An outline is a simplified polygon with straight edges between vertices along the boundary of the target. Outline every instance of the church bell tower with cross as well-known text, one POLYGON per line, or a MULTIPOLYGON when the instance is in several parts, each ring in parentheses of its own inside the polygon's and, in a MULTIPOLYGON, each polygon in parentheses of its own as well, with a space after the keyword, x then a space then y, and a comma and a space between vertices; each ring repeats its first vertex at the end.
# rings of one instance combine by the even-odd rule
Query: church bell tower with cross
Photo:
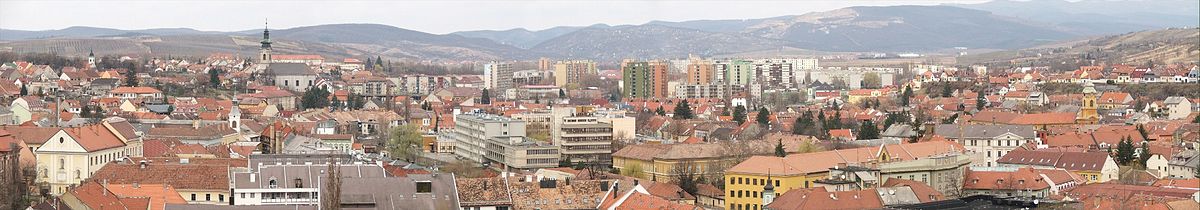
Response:
POLYGON ((259 63, 263 64, 267 64, 271 62, 271 52, 272 50, 271 43, 269 36, 269 30, 266 26, 266 23, 264 23, 263 37, 261 41, 260 54, 259 59, 260 57, 259 63))

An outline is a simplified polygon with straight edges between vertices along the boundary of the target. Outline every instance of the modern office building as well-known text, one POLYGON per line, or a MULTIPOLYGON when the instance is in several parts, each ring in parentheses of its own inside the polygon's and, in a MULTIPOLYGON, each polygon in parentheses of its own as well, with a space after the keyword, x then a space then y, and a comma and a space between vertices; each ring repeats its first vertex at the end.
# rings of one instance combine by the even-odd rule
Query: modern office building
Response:
POLYGON ((554 144, 560 146, 563 159, 569 160, 573 163, 580 163, 596 165, 607 167, 611 165, 612 160, 611 156, 612 152, 613 130, 612 124, 601 122, 595 117, 574 116, 562 118, 560 122, 557 122, 556 131, 553 136, 554 144))
POLYGON ((536 168, 557 167, 559 159, 559 148, 546 142, 540 142, 526 137, 525 122, 502 116, 479 113, 456 114, 455 129, 449 136, 455 140, 455 154, 469 160, 482 163, 495 164, 502 164, 507 167, 516 168, 536 168))

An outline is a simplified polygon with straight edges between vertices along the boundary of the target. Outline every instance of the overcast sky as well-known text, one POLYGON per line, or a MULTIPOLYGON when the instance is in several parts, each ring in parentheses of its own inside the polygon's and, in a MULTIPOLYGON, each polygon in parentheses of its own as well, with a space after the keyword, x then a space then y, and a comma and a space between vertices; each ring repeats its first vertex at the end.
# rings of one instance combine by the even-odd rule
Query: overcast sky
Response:
POLYGON ((269 19, 270 27, 274 29, 337 23, 375 23, 439 34, 468 30, 501 30, 515 28, 538 30, 556 26, 583 26, 600 23, 613 25, 645 23, 652 20, 676 21, 710 19, 748 19, 801 14, 853 6, 909 5, 933 5, 945 3, 977 3, 983 0, 832 0, 748 1, 540 1, 533 0, 513 1, 476 1, 454 0, 432 1, 294 1, 269 0, 251 1, 207 0, 181 1, 177 0, 93 1, 0 0, 0 29, 39 30, 60 29, 72 26, 86 26, 129 29, 164 28, 190 28, 209 31, 235 31, 262 28, 264 19, 269 19))

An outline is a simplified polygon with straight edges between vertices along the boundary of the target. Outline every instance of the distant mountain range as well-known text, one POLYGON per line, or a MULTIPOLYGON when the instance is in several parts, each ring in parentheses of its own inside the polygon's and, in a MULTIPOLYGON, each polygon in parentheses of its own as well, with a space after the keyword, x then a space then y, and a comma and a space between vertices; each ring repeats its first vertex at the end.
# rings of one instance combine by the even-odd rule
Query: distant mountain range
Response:
POLYGON ((1132 0, 1122 1, 1100 0, 1090 0, 1073 2, 1062 0, 1037 0, 1027 1, 998 0, 979 4, 968 4, 952 5, 960 7, 988 11, 996 14, 1049 23, 1059 27, 1066 31, 1088 35, 1119 34, 1134 31, 1157 29, 1172 27, 1194 27, 1200 25, 1200 3, 1195 0, 1132 0))
POLYGON ((1106 63, 1142 64, 1148 62, 1152 62, 1164 64, 1200 62, 1200 46, 1196 43, 1200 38, 1200 30, 1193 28, 1168 29, 1133 32, 1124 34, 1104 36, 1087 39, 1043 45, 1030 48, 992 52, 958 57, 958 63, 963 64, 1005 64, 1035 62, 1043 62, 1049 65, 1061 63, 1079 62, 1083 59, 1106 63))
POLYGON ((206 34, 228 34, 233 32, 221 32, 203 31, 187 28, 162 28, 134 30, 124 30, 118 29, 78 26, 68 27, 68 28, 54 30, 34 31, 0 29, 0 40, 20 40, 37 39, 60 38, 79 38, 102 37, 125 36, 154 35, 183 35, 206 34))
MULTIPOLYGON (((534 31, 525 29, 466 31, 444 34, 434 34, 377 24, 332 24, 273 30, 272 38, 283 43, 281 47, 301 53, 316 53, 333 57, 378 56, 402 59, 442 60, 488 60, 527 59, 541 57, 617 60, 625 58, 680 58, 688 55, 715 56, 801 49, 834 52, 928 52, 961 47, 977 49, 1017 49, 1090 36, 1122 33, 1168 27, 1195 27, 1200 25, 1197 4, 1187 1, 1100 1, 1066 2, 1058 0, 1036 1, 997 1, 980 4, 933 6, 852 7, 808 14, 741 20, 652 21, 642 25, 619 25, 563 26, 534 31)), ((87 27, 71 27, 66 29, 42 31, 0 30, 0 50, 73 54, 96 49, 98 53, 181 54, 206 54, 214 52, 253 53, 256 49, 255 42, 261 30, 226 32, 199 31, 185 28, 130 30, 87 27)))

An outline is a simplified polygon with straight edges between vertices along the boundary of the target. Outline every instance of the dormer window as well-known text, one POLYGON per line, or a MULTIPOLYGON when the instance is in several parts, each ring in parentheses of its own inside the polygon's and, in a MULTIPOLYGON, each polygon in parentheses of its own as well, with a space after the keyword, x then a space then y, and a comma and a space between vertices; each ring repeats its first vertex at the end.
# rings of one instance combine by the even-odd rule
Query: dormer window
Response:
POLYGON ((293 180, 294 182, 294 187, 297 188, 303 188, 303 181, 300 179, 298 178, 293 180))
POLYGON ((431 193, 432 191, 432 183, 428 181, 419 181, 415 183, 416 185, 416 193, 431 193))
POLYGON ((271 178, 269 181, 268 188, 278 188, 277 181, 275 178, 271 178))

